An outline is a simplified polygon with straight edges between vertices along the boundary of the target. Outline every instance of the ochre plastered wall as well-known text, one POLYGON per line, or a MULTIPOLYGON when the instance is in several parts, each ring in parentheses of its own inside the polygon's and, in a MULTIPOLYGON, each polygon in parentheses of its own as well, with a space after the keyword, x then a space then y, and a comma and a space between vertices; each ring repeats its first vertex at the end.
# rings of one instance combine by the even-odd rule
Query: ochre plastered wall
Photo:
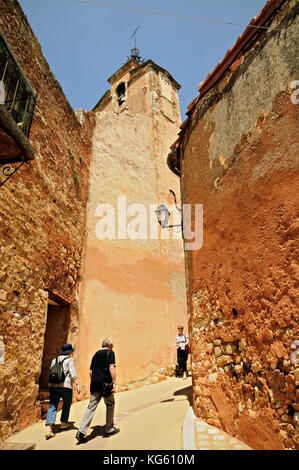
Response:
MULTIPOLYGON (((38 405, 39 379, 41 371, 47 315, 48 289, 55 292, 70 302, 70 327, 66 334, 67 340, 76 344, 78 327, 78 282, 81 270, 81 258, 85 225, 85 213, 88 185, 88 170, 91 151, 93 120, 92 113, 83 113, 84 126, 80 124, 43 56, 40 46, 18 3, 14 0, 0 1, 0 26, 21 66, 37 95, 36 106, 30 136, 30 140, 35 150, 35 160, 24 165, 0 189, 0 335, 4 338, 5 363, 0 365, 0 440, 36 422, 40 417, 41 410, 38 405)), ((60 344, 55 353, 59 354, 60 344)))
POLYGON ((193 354, 192 361, 194 408, 196 415, 242 440, 254 449, 298 449, 299 375, 298 367, 290 361, 292 341, 299 339, 297 298, 298 268, 296 253, 296 238, 298 234, 298 200, 296 188, 298 184, 298 105, 292 101, 292 81, 298 79, 296 71, 296 39, 299 31, 294 8, 295 2, 285 2, 270 24, 284 29, 283 33, 275 32, 260 34, 243 52, 236 70, 228 69, 221 79, 199 102, 192 114, 182 145, 181 162, 181 190, 183 203, 203 204, 204 223, 203 232, 203 247, 197 251, 186 251, 186 270, 188 290, 189 322, 193 354))
MULTIPOLYGON (((113 336, 117 361, 117 381, 119 385, 146 378, 159 368, 176 362, 175 336, 177 323, 182 321, 187 327, 184 269, 184 259, 182 238, 172 240, 172 232, 168 233, 170 240, 151 240, 147 229, 146 239, 118 239, 118 225, 116 225, 116 239, 99 240, 96 235, 96 227, 101 218, 95 214, 99 204, 110 203, 115 210, 116 221, 119 215, 118 204, 119 196, 126 198, 127 210, 131 204, 142 204, 146 210, 149 230, 151 216, 157 229, 157 223, 152 205, 156 208, 160 203, 173 204, 173 200, 167 192, 171 187, 180 201, 179 180, 168 172, 166 160, 170 145, 177 134, 180 121, 177 92, 171 81, 163 77, 171 91, 169 103, 174 110, 172 122, 161 113, 162 89, 160 71, 149 66, 128 85, 125 103, 119 108, 113 91, 119 83, 130 79, 130 74, 117 77, 117 81, 112 83, 111 100, 105 109, 95 110, 96 122, 93 140, 93 154, 91 162, 87 217, 87 232, 84 261, 84 274, 80 292, 80 329, 79 368, 84 384, 89 385, 88 370, 91 358, 95 351, 100 348, 102 339, 106 336, 113 336)), ((127 219, 127 225, 132 219, 132 213, 127 219)))
MULTIPOLYGON (((0 334, 4 341, 5 363, 0 365, 0 440, 40 420, 39 386, 43 357, 46 328, 49 291, 68 304, 65 324, 68 329, 62 336, 76 348, 74 356, 81 386, 80 398, 85 398, 89 383, 88 370, 92 354, 100 347, 103 336, 110 334, 115 339, 118 362, 118 383, 145 377, 159 367, 175 361, 174 335, 177 323, 185 320, 185 288, 182 243, 181 239, 149 242, 145 240, 121 240, 113 243, 95 238, 95 223, 94 210, 100 202, 114 203, 118 195, 127 195, 127 203, 157 204, 161 202, 174 203, 168 193, 169 187, 175 190, 179 200, 179 187, 177 179, 169 176, 166 166, 166 158, 170 144, 176 136, 180 118, 177 90, 172 90, 173 101, 168 103, 168 118, 155 110, 156 116, 152 115, 153 103, 157 106, 162 98, 159 94, 159 71, 149 70, 132 80, 130 99, 121 110, 111 110, 99 114, 85 111, 75 114, 42 54, 41 48, 17 1, 9 0, 0 4, 0 25, 23 70, 38 96, 30 136, 35 152, 35 160, 21 168, 1 189, 0 208, 0 334), (89 167, 92 147, 94 145, 92 169, 89 180, 89 167), (86 207, 89 190, 89 216, 86 221, 86 207), (141 103, 139 98, 146 95, 150 98, 141 103), (81 264, 85 255, 86 260, 84 272, 81 264), (93 138, 94 120, 98 125, 93 138), (79 296, 79 280, 83 287, 79 296), (157 87, 157 92, 152 94, 152 87, 157 87), (131 113, 126 108, 129 102, 131 113)), ((59 353, 60 343, 55 353, 59 353)))

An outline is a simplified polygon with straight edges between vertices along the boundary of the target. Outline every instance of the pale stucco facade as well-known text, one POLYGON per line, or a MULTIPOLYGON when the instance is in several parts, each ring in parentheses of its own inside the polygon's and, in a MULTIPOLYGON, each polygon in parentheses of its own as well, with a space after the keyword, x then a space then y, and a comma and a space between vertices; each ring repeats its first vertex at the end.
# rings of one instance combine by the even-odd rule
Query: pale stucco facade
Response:
POLYGON ((109 79, 111 87, 94 108, 96 123, 93 138, 93 151, 91 160, 83 270, 79 302, 79 335, 76 355, 81 383, 88 387, 89 381, 88 372, 91 358, 95 351, 100 348, 102 339, 108 335, 114 339, 117 362, 117 384, 124 384, 144 379, 160 368, 176 362, 175 336, 177 324, 182 323, 186 326, 186 308, 183 243, 180 234, 176 233, 173 240, 173 231, 160 230, 153 210, 162 202, 170 207, 174 201, 168 190, 173 189, 180 202, 179 181, 167 168, 166 159, 171 144, 177 135, 180 123, 178 92, 179 86, 169 73, 150 61, 140 65, 133 60, 130 60, 109 79), (110 204, 110 222, 115 220, 115 234, 110 223, 110 238, 103 238, 104 220, 103 204, 110 204), (117 91, 121 83, 122 97, 117 91))

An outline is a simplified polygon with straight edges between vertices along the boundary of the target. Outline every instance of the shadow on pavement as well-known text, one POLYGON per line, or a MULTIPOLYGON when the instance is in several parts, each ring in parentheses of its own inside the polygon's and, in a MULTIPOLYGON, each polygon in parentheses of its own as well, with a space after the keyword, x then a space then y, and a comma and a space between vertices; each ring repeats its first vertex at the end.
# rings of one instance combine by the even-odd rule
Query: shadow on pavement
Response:
MULTIPOLYGON (((192 386, 189 386, 182 389, 176 391, 172 394, 176 397, 177 396, 186 396, 189 402, 190 406, 194 405, 193 404, 193 399, 192 386)), ((176 399, 174 398, 170 398, 168 399, 163 400, 159 403, 163 403, 172 402, 176 399)))
POLYGON ((193 396, 192 385, 189 386, 184 388, 176 391, 172 394, 175 396, 185 395, 187 398, 191 407, 193 404, 193 396))
POLYGON ((105 426, 102 426, 96 425, 91 428, 92 430, 92 431, 86 438, 88 442, 93 439, 97 437, 104 436, 105 430, 105 426))
POLYGON ((69 428, 65 429, 60 429, 60 428, 59 424, 55 425, 54 425, 53 429, 56 435, 57 434, 62 433, 72 430, 76 430, 78 429, 75 425, 74 427, 75 422, 69 422, 70 426, 69 428))

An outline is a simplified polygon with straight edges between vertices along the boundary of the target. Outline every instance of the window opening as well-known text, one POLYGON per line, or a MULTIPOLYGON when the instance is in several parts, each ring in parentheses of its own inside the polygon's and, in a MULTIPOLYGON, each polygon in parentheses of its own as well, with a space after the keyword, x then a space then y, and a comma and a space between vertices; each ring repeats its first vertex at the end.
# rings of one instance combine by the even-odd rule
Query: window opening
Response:
POLYGON ((125 101, 125 94, 126 90, 125 83, 123 82, 119 84, 116 89, 118 105, 121 106, 125 101))

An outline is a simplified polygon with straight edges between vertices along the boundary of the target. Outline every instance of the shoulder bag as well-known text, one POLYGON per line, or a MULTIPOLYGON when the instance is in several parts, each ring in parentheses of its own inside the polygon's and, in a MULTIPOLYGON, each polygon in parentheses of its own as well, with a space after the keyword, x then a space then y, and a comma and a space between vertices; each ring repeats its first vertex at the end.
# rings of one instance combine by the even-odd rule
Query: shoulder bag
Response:
MULTIPOLYGON (((104 381, 102 384, 102 395, 103 397, 107 397, 111 395, 113 390, 114 386, 113 382, 108 382, 104 381)), ((110 374, 109 370, 108 359, 109 361, 110 350, 108 350, 107 360, 106 367, 107 370, 110 374)))
MULTIPOLYGON (((191 354, 191 349, 189 344, 188 343, 186 347, 189 354, 190 352, 191 354)), ((187 342, 187 339, 185 334, 184 332, 185 341, 187 342)))

